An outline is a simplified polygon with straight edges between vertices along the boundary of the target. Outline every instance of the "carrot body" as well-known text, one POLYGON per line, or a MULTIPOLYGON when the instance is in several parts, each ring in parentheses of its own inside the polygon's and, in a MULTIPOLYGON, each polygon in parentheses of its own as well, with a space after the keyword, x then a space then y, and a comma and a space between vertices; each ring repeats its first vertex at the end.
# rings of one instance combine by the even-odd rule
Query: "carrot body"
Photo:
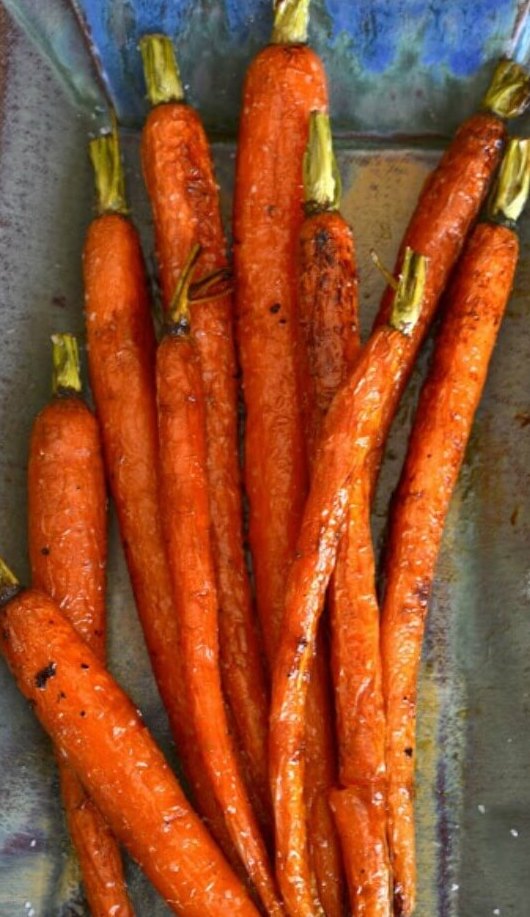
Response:
MULTIPOLYGON (((33 585, 46 592, 61 606, 76 630, 103 663, 105 658, 105 594, 107 547, 105 482, 99 434, 95 418, 79 396, 72 394, 54 398, 38 415, 32 429, 28 468, 29 549, 33 585)), ((119 848, 102 816, 67 763, 59 763, 61 788, 70 834, 80 862, 86 896, 92 913, 96 917, 115 915, 130 917, 133 912, 126 890, 119 848)))
POLYGON ((133 225, 121 215, 109 214, 94 219, 89 229, 84 250, 85 308, 91 385, 101 426, 105 460, 137 606, 154 673, 186 775, 191 783, 197 806, 233 863, 238 859, 229 840, 222 813, 216 801, 191 723, 189 700, 182 688, 183 680, 179 633, 159 514, 158 491, 158 441, 155 384, 155 341, 139 239, 133 225))
POLYGON ((397 914, 410 915, 415 907, 415 870, 413 802, 417 681, 426 612, 446 516, 486 377, 489 362, 512 285, 518 254, 518 240, 513 230, 490 224, 479 224, 475 230, 466 248, 448 295, 447 308, 435 347, 430 372, 421 394, 406 459, 392 511, 386 563, 386 587, 382 616, 382 657, 387 719, 387 759, 390 787, 390 832, 397 914))
POLYGON ((184 675, 191 702, 191 717, 217 799, 225 813, 226 823, 234 844, 269 914, 280 914, 284 912, 278 900, 266 850, 246 792, 229 732, 222 693, 218 650, 217 597, 210 543, 210 513, 207 476, 205 402, 196 354, 190 338, 170 331, 159 346, 157 358, 157 389, 161 468, 161 510, 176 605, 179 617, 184 675))
MULTIPOLYGON (((235 724, 240 747, 243 751, 250 788, 262 821, 270 824, 271 812, 267 767, 268 700, 243 548, 241 480, 238 449, 238 412, 237 367, 233 336, 233 303, 231 294, 192 306, 192 331, 199 354, 206 407, 207 449, 213 555, 219 599, 219 633, 223 684, 235 724)), ((198 114, 186 104, 176 102, 157 106, 150 112, 142 134, 142 160, 145 179, 153 210, 157 253, 164 304, 169 305, 187 255, 195 243, 201 244, 201 253, 196 274, 197 278, 227 266, 226 247, 219 206, 219 198, 208 141, 198 114)))
POLYGON ((116 835, 128 849, 175 913, 199 917, 239 914, 248 917, 256 917, 257 913, 243 886, 232 872, 198 817, 192 810, 175 778, 132 703, 104 668, 97 657, 77 634, 52 600, 36 590, 27 590, 12 598, 0 611, 1 649, 24 695, 31 701, 34 711, 64 757, 75 771, 116 835))

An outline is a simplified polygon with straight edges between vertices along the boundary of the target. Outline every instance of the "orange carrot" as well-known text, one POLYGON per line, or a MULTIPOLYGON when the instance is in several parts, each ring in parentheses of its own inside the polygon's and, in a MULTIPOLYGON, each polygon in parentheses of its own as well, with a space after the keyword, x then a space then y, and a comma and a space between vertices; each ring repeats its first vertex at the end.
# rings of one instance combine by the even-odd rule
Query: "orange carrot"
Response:
MULTIPOLYGON (((192 332, 199 355, 206 407, 207 455, 212 529, 212 547, 219 601, 219 634, 223 685, 236 728, 238 743, 243 752, 250 791, 262 822, 271 824, 271 809, 267 767, 268 699, 243 547, 241 482, 238 449, 237 369, 233 336, 233 305, 231 293, 192 306, 192 332)), ((219 197, 208 141, 198 114, 185 103, 171 40, 163 36, 153 35, 142 38, 141 46, 149 95, 154 106, 148 117, 142 135, 142 160, 144 175, 153 210, 157 252, 164 303, 168 307, 187 255, 195 243, 202 246, 196 272, 197 278, 227 267, 226 247, 219 207, 219 197)))
POLYGON ((117 137, 106 136, 91 142, 98 191, 100 215, 89 226, 84 251, 85 308, 90 378, 101 429, 105 461, 138 610, 157 685, 166 708, 185 774, 190 781, 197 807, 233 864, 239 862, 228 836, 222 812, 216 801, 191 723, 190 702, 182 688, 183 680, 179 633, 159 514, 158 495, 158 443, 155 384, 155 343, 144 266, 137 232, 125 213, 123 183, 117 137))
POLYGON ((387 759, 389 775, 390 832, 396 913, 409 916, 415 906, 415 863, 413 806, 415 755, 415 727, 417 680, 426 615, 444 523, 486 377, 498 331, 511 291, 519 250, 518 239, 513 227, 526 201, 530 177, 530 141, 509 140, 493 202, 494 217, 508 224, 479 223, 468 242, 448 294, 446 310, 435 347, 429 374, 421 393, 406 458, 391 515, 386 570, 387 581, 382 614, 382 655, 387 718, 387 759))
POLYGON ((52 599, 35 589, 19 591, 12 573, 0 563, 0 648, 23 694, 29 699, 36 714, 63 757, 75 771, 116 835, 137 861, 174 913, 198 917, 257 917, 257 912, 243 886, 229 867, 197 815, 193 812, 173 774, 144 724, 135 706, 119 687, 89 647, 76 632, 52 599))
MULTIPOLYGON (((103 663, 105 659, 105 597, 107 546, 105 481, 99 434, 95 418, 81 397, 77 341, 70 335, 64 334, 53 337, 54 397, 38 415, 33 425, 29 453, 28 469, 29 549, 33 585, 51 596, 58 603, 79 634, 103 663)), ((67 763, 60 761, 60 784, 70 833, 79 861, 87 900, 93 917, 130 917, 133 913, 126 889, 118 846, 102 816, 67 763)))

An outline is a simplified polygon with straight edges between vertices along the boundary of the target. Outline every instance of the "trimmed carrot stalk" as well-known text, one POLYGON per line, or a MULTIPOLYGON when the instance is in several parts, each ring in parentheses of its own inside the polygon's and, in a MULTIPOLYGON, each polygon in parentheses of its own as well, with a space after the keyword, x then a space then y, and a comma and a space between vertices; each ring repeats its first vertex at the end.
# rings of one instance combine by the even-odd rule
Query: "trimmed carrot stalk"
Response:
POLYGON ((525 204, 529 185, 530 141, 509 140, 492 205, 493 218, 507 224, 479 223, 469 240, 448 293, 447 307, 436 343, 429 373, 421 393, 407 454, 391 515, 386 563, 386 587, 382 612, 382 658, 387 720, 386 745, 389 782, 389 821, 396 913, 408 917, 415 908, 415 864, 413 808, 415 755, 416 691, 425 620, 445 520, 487 374, 489 362, 512 287, 520 246, 513 226, 525 204))
MULTIPOLYGON (((272 815, 267 770, 268 698, 243 546, 241 478, 239 465, 237 367, 233 336, 233 302, 231 292, 192 306, 192 332, 199 355, 206 405, 207 453, 212 529, 212 547, 219 601, 219 633, 223 686, 233 719, 251 794, 261 821, 270 828, 272 815)), ((226 244, 221 220, 218 191, 208 141, 198 114, 185 103, 172 44, 166 36, 150 35, 141 40, 148 94, 153 105, 142 134, 142 165, 153 210, 157 252, 164 303, 168 307, 188 253, 194 244, 202 246, 196 270, 196 278, 227 267, 226 244)))
POLYGON ((230 868, 199 818, 191 808, 177 781, 134 706, 84 640, 79 636, 51 598, 34 589, 20 591, 11 572, 0 562, 1 629, 0 648, 20 688, 63 757, 77 774, 117 837, 128 849, 174 913, 198 917, 227 917, 236 914, 246 917, 258 917, 245 889, 230 868))
POLYGON ((409 251, 394 303, 390 324, 377 329, 361 352, 345 383, 334 398, 325 421, 297 546, 289 578, 280 646, 273 681, 269 762, 276 824, 277 870, 284 896, 294 889, 293 913, 305 917, 319 917, 324 913, 313 893, 308 864, 306 819, 304 809, 304 714, 311 661, 315 648, 316 633, 326 591, 335 563, 338 545, 346 518, 351 481, 369 474, 370 455, 379 444, 380 432, 387 408, 406 368, 407 336, 412 332, 420 310, 425 277, 425 259, 409 251))
POLYGON ((225 712, 219 659, 217 594, 211 544, 211 523, 207 463, 205 398, 197 352, 191 334, 191 321, 188 295, 191 273, 199 251, 196 245, 182 274, 174 305, 171 309, 165 335, 157 351, 157 395, 160 450, 160 507, 181 637, 183 671, 187 692, 191 700, 191 719, 217 799, 224 812, 230 836, 269 915, 280 915, 284 911, 277 895, 273 874, 240 771, 225 712))
POLYGON ((101 430, 105 462, 138 611, 156 682, 168 715, 173 736, 198 809, 233 864, 240 862, 227 834, 222 811, 217 804, 190 720, 190 702, 182 688, 183 683, 180 638, 159 514, 158 491, 158 470, 159 462, 155 382, 155 343, 145 271, 138 234, 126 213, 122 171, 117 138, 110 135, 92 141, 90 149, 95 170, 99 215, 91 223, 86 238, 83 257, 85 307, 90 379, 101 430))
MULTIPOLYGON (((64 334, 53 336, 53 398, 35 419, 31 436, 28 465, 29 554, 34 587, 47 593, 60 605, 76 630, 104 664, 105 658, 105 595, 107 548, 106 491, 99 433, 96 420, 82 398, 77 343, 73 335, 64 334)), ((78 857, 88 904, 94 917, 106 917, 110 914, 131 917, 133 910, 127 894, 119 848, 106 822, 67 763, 59 760, 61 790, 70 834, 78 857)))

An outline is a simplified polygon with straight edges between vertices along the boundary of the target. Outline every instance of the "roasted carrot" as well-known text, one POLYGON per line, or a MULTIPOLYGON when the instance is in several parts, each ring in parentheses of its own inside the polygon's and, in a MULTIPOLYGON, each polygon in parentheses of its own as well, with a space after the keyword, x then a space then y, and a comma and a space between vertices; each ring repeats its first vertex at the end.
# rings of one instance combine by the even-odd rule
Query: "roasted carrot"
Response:
MULTIPOLYGON (((206 407, 207 451, 213 555, 219 601, 219 632, 223 687, 233 716, 251 795, 261 820, 270 830, 271 808, 267 769, 268 698, 243 546, 241 478, 238 449, 238 410, 237 369, 233 332, 233 308, 231 292, 192 306, 192 332, 199 355, 206 407)), ((198 114, 186 104, 171 41, 164 36, 152 35, 140 41, 149 96, 154 106, 148 117, 142 135, 142 159, 144 175, 153 210, 157 252, 164 303, 168 307, 187 255, 195 243, 202 247, 195 278, 227 267, 226 244, 220 215, 219 198, 208 141, 198 114)))
POLYGON ((303 917, 319 917, 324 912, 315 897, 308 866, 307 833, 304 806, 304 713, 307 690, 307 679, 315 646, 316 633, 326 589, 334 567, 338 545, 345 523, 351 481, 369 473, 370 457, 379 445, 382 426, 388 405, 406 367, 407 342, 420 310, 425 276, 425 260, 408 250, 389 323, 376 330, 360 354, 346 381, 334 398, 325 421, 296 549, 296 556, 290 571, 278 659, 274 668, 269 762, 275 815, 277 870, 289 913, 303 917))
POLYGON ((218 604, 211 543, 211 526, 207 463, 205 394, 203 390, 198 355, 191 336, 191 318, 188 298, 191 273, 199 252, 196 245, 183 271, 166 327, 166 332, 157 352, 157 396, 160 451, 160 508, 181 638, 183 674, 191 703, 190 713, 195 733, 219 804, 223 810, 230 835, 268 913, 275 916, 283 913, 266 849, 243 782, 228 725, 222 692, 218 642, 218 604))
POLYGON ((238 914, 247 917, 257 917, 257 912, 246 892, 186 799, 177 781, 134 706, 86 643, 76 632, 52 599, 35 589, 18 591, 14 575, 0 561, 0 648, 23 694, 29 699, 36 714, 64 758, 75 771, 118 838, 135 858, 174 913, 200 917, 238 914))
MULTIPOLYGON (((270 670, 274 666, 282 619, 287 578, 293 558, 308 485, 298 361, 300 350, 296 300, 297 294, 296 255, 303 214, 302 160, 308 137, 310 112, 327 107, 326 77, 320 60, 306 42, 308 0, 276 3, 273 42, 258 54, 246 75, 238 143, 234 211, 234 257, 236 281, 237 329, 246 415, 245 440, 245 481, 249 504, 249 539, 255 578, 257 604, 270 670)), ((342 891, 340 851, 327 799, 328 775, 335 773, 335 750, 330 737, 332 717, 322 657, 318 657, 312 675, 306 716, 307 806, 313 863, 319 893, 330 917, 339 917, 342 909, 342 891)))
MULTIPOLYGON (((73 335, 63 334, 53 337, 53 398, 39 414, 33 424, 28 461, 28 486, 29 554, 34 587, 49 594, 62 608, 76 630, 103 663, 105 659, 105 594, 107 549, 105 480, 99 432, 94 416, 82 399, 77 343, 73 335)), ((70 833, 79 861, 87 900, 93 917, 129 917, 134 913, 127 895, 119 849, 105 821, 65 760, 59 762, 61 790, 70 833)))
POLYGON ((196 805, 233 864, 239 862, 225 827, 223 815, 216 801, 191 723, 190 700, 184 692, 178 627, 158 508, 158 443, 155 384, 155 340, 143 261, 138 235, 131 221, 127 218, 118 141, 113 134, 92 141, 90 149, 95 169, 99 215, 91 222, 85 244, 83 262, 85 289, 85 307, 90 379, 101 429, 105 462, 138 611, 157 684, 169 717, 171 728, 186 775, 192 787, 196 805))
POLYGON ((525 205, 530 179, 530 141, 509 140, 492 203, 493 222, 479 223, 467 244, 448 293, 446 309, 436 344, 428 377, 421 392, 405 463, 392 509, 386 563, 386 586, 382 615, 382 656, 387 719, 386 747, 389 776, 390 839, 393 864, 396 914, 409 916, 415 908, 415 866, 413 809, 417 680, 426 615, 444 523, 487 374, 489 363, 512 286, 519 250, 514 224, 525 205))

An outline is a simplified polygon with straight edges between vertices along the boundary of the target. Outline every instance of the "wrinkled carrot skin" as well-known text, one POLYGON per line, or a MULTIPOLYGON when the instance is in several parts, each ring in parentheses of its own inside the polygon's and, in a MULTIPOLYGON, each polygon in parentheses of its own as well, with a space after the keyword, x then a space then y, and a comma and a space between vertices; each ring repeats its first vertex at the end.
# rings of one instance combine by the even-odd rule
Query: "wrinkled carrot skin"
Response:
MULTIPOLYGON (((99 433, 95 418, 79 396, 74 394, 56 397, 40 412, 33 425, 29 453, 28 469, 29 551, 33 585, 48 594, 58 602, 77 631, 103 663, 105 658, 105 595, 107 546, 105 481, 99 433)), ((59 761, 61 790, 70 834, 80 862, 86 897, 92 914, 101 917, 112 914, 129 917, 133 914, 126 890, 119 848, 105 821, 68 764, 59 761)))
POLYGON ((386 563, 386 586, 382 615, 382 657, 387 719, 387 758, 390 786, 390 831, 395 887, 396 913, 409 916, 413 911, 415 900, 415 864, 413 803, 417 682, 426 615, 444 523, 487 374, 489 361, 512 286, 518 254, 518 240, 513 230, 489 224, 479 224, 469 241, 448 294, 447 307, 436 345, 428 378, 421 393, 407 455, 391 516, 386 563))
POLYGON ((29 699, 36 714, 64 758, 73 768, 118 838, 135 858, 174 913, 200 917, 240 914, 244 917, 257 917, 257 913, 244 888, 226 862, 197 815, 193 812, 177 781, 134 706, 51 599, 35 589, 20 592, 0 610, 1 650, 23 694, 29 699))
POLYGON ((155 383, 155 341, 140 243, 133 225, 125 217, 109 214, 96 218, 89 228, 84 251, 85 308, 91 386, 101 429, 105 461, 138 610, 157 685, 168 714, 172 731, 186 775, 192 786, 196 805, 233 865, 239 860, 227 834, 223 815, 216 801, 190 720, 189 700, 184 693, 179 633, 159 514, 158 495, 158 440, 155 383))
POLYGON ((364 474, 373 451, 378 448, 387 405, 401 381, 407 341, 402 334, 388 327, 379 328, 361 352, 346 382, 334 398, 325 421, 293 564, 290 572, 280 646, 273 681, 269 762, 276 824, 277 866, 281 889, 289 912, 306 917, 323 914, 322 909, 314 899, 307 862, 307 834, 304 807, 304 713, 307 691, 307 678, 315 648, 316 632, 327 586, 335 564, 339 541, 345 526, 351 481, 364 474))
MULTIPOLYGON (((271 812, 267 765, 268 699, 243 547, 241 479, 238 448, 238 416, 237 367, 233 335, 233 301, 230 293, 219 298, 192 306, 192 330, 199 353, 205 395, 213 554, 219 595, 219 631, 223 684, 233 717, 251 791, 262 822, 270 826, 271 812)), ((170 103, 155 107, 149 114, 142 135, 142 160, 145 179, 153 211, 158 262, 164 304, 169 304, 188 253, 197 242, 202 247, 194 279, 227 266, 226 247, 219 206, 219 198, 208 141, 198 114, 186 104, 170 103)))
POLYGON ((206 410, 199 363, 191 338, 169 332, 159 346, 157 356, 157 395, 161 466, 160 487, 160 505, 176 607, 179 617, 184 677, 191 701, 191 717, 208 772, 233 842, 269 914, 279 915, 284 912, 277 895, 272 871, 239 768, 234 746, 229 732, 221 684, 218 642, 216 582, 210 541, 211 524, 207 467, 206 410))

